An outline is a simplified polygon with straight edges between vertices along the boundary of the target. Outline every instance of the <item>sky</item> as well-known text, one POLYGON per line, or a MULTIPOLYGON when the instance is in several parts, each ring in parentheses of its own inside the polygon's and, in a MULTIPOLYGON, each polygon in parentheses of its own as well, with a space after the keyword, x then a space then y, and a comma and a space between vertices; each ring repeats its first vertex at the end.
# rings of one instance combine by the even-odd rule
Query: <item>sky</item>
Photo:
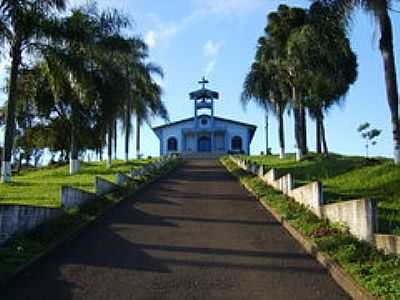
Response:
MULTIPOLYGON (((171 0, 99 0, 98 5, 103 8, 110 7, 119 9, 130 16, 134 21, 129 33, 143 38, 148 44, 150 51, 150 60, 160 65, 166 76, 158 81, 163 88, 163 100, 166 104, 172 121, 193 116, 193 102, 189 99, 188 94, 199 87, 198 82, 203 75, 210 80, 209 88, 220 92, 220 99, 216 101, 216 115, 222 117, 250 123, 259 126, 250 148, 253 155, 265 150, 265 112, 255 105, 251 104, 244 108, 239 101, 243 82, 253 60, 258 38, 263 34, 267 14, 277 9, 279 4, 286 4, 292 6, 308 7, 312 1, 300 0, 171 0)), ((378 48, 379 31, 372 16, 358 11, 354 16, 349 34, 354 52, 357 54, 359 67, 357 81, 351 88, 342 105, 329 111, 326 117, 327 142, 330 150, 337 153, 361 155, 365 152, 364 143, 356 129, 361 123, 368 122, 374 127, 383 130, 377 144, 371 151, 372 155, 392 156, 392 148, 389 110, 386 98, 382 59, 378 48)), ((159 154, 159 141, 149 126, 145 125, 142 130, 142 154, 155 156, 159 154)), ((285 114, 285 127, 287 151, 294 152, 294 137, 292 116, 285 114)), ((275 116, 269 115, 269 130, 270 146, 273 152, 278 152, 277 123, 275 116)), ((397 61, 400 59, 399 40, 400 14, 393 13, 392 17, 397 61)), ((313 120, 308 120, 308 140, 310 150, 315 150, 315 126, 313 120)), ((119 138, 118 157, 123 158, 123 138, 119 138)), ((85 4, 87 0, 70 0, 70 6, 85 4)), ((1 57, 0 72, 4 74, 7 61, 1 57)), ((153 119, 150 126, 165 124, 163 120, 153 119)), ((0 96, 0 102, 4 101, 4 95, 0 96)), ((132 147, 131 156, 135 155, 132 147)))

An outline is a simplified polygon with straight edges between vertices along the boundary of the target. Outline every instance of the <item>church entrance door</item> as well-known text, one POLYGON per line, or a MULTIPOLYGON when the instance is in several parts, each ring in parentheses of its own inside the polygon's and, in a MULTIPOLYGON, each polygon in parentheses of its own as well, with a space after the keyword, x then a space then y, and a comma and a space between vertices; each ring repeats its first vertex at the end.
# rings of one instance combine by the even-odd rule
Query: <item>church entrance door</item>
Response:
POLYGON ((201 152, 211 152, 211 138, 206 136, 203 136, 198 139, 198 151, 201 152))

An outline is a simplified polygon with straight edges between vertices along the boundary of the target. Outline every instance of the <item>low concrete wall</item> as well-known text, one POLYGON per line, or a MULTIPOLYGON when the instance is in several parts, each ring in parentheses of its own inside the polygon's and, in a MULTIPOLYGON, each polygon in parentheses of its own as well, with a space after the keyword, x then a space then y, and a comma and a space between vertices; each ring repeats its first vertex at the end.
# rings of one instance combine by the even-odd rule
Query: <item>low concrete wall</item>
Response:
POLYGON ((122 173, 117 173, 116 176, 116 184, 122 186, 133 180, 134 179, 130 176, 126 175, 122 173))
POLYGON ((119 187, 116 184, 106 180, 100 177, 96 176, 95 181, 95 192, 97 196, 105 195, 106 194, 114 191, 119 187))
POLYGON ((59 208, 47 208, 27 206, 7 205, 2 205, 0 208, 0 245, 4 244, 8 240, 16 234, 28 231, 38 226, 63 214, 63 210, 59 208))
POLYGON ((135 176, 139 176, 144 174, 144 170, 142 169, 134 169, 129 172, 130 176, 135 177, 135 176))
POLYGON ((375 234, 374 237, 374 243, 377 248, 382 250, 387 254, 400 254, 400 236, 395 235, 375 234))
POLYGON ((278 179, 279 183, 279 189, 286 195, 290 195, 290 194, 292 191, 294 186, 294 182, 293 178, 291 174, 288 174, 278 179))
POLYGON ((322 208, 322 216, 333 222, 335 222, 343 224, 348 227, 351 233, 359 238, 370 242, 374 242, 374 236, 376 217, 376 207, 374 202, 370 199, 359 199, 324 205, 322 208))
POLYGON ((323 193, 322 186, 320 182, 313 182, 298 188, 289 191, 288 195, 293 198, 296 202, 300 203, 309 208, 318 216, 321 217, 321 206, 323 203, 323 193))
POLYGON ((278 185, 274 183, 276 183, 277 176, 276 171, 276 169, 272 168, 266 173, 264 175, 261 179, 268 184, 274 187, 278 188, 278 185))
POLYGON ((263 178, 263 177, 265 173, 264 174, 265 170, 265 167, 262 165, 260 165, 258 169, 258 171, 257 176, 261 178, 263 178))
POLYGON ((258 175, 259 166, 258 165, 254 163, 250 163, 249 165, 250 171, 252 174, 257 175, 258 175))
POLYGON ((93 193, 87 192, 73 187, 67 186, 63 186, 61 189, 61 206, 65 209, 67 210, 71 208, 79 207, 87 203, 95 198, 95 194, 93 193))

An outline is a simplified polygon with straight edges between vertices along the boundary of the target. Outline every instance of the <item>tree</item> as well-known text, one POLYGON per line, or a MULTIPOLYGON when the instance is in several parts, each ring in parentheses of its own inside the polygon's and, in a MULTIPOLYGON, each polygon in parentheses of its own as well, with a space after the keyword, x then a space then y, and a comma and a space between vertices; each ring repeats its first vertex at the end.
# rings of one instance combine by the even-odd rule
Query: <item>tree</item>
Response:
POLYGON ((23 53, 32 53, 40 50, 45 43, 46 37, 50 36, 52 32, 49 28, 56 12, 65 9, 65 0, 30 0, 23 1, 5 0, 0 2, 0 41, 3 47, 6 43, 10 49, 11 66, 8 93, 6 124, 3 159, 2 170, 2 182, 11 182, 11 159, 15 133, 15 113, 17 98, 17 90, 19 71, 23 58, 23 53))
MULTIPOLYGON (((70 163, 70 174, 72 175, 79 171, 79 151, 84 149, 80 132, 88 132, 96 128, 102 136, 107 133, 109 149, 109 158, 108 165, 111 166, 112 144, 112 135, 115 118, 120 107, 121 100, 127 91, 128 80, 122 72, 122 65, 116 60, 118 52, 128 52, 128 45, 126 40, 121 34, 121 30, 130 24, 128 20, 116 11, 105 11, 100 13, 94 8, 89 8, 73 10, 71 15, 62 20, 62 36, 59 41, 50 47, 45 55, 45 66, 44 70, 52 84, 52 90, 56 99, 68 108, 67 117, 70 123, 71 148, 70 163)), ((100 146, 101 142, 92 141, 92 145, 100 146)))
POLYGON ((306 24, 292 32, 288 41, 288 46, 289 58, 299 71, 301 69, 301 82, 305 95, 305 104, 311 116, 316 122, 316 137, 317 153, 321 153, 321 140, 324 147, 324 152, 327 157, 328 153, 324 124, 324 112, 334 105, 340 103, 347 92, 351 84, 354 83, 357 77, 357 61, 356 56, 352 50, 346 34, 344 23, 338 17, 331 8, 316 1, 307 12, 307 19, 306 24))
POLYGON ((149 123, 151 118, 151 117, 158 116, 165 120, 169 120, 168 113, 164 103, 161 101, 162 90, 158 83, 153 79, 152 74, 158 75, 162 77, 163 73, 161 68, 150 63, 143 65, 143 70, 136 79, 134 103, 133 107, 136 115, 136 153, 139 159, 140 155, 140 147, 141 139, 140 128, 143 121, 149 123))
POLYGON ((128 40, 131 46, 129 54, 121 56, 121 61, 125 68, 125 73, 130 82, 129 90, 124 98, 124 102, 123 109, 119 118, 122 122, 125 138, 125 161, 128 161, 129 146, 132 133, 132 116, 136 113, 136 145, 139 146, 140 153, 140 128, 143 120, 148 121, 150 116, 161 116, 163 119, 168 117, 165 107, 161 100, 161 88, 152 78, 153 75, 163 77, 162 69, 158 66, 151 63, 145 62, 148 58, 148 49, 146 44, 141 40, 136 38, 128 40))
POLYGON ((391 115, 392 136, 394 149, 394 160, 395 164, 400 164, 400 132, 399 111, 398 94, 397 79, 395 63, 395 57, 393 47, 393 33, 391 20, 389 12, 391 5, 393 1, 389 0, 325 0, 326 3, 332 6, 334 10, 338 12, 344 19, 349 19, 352 13, 359 7, 372 14, 376 17, 376 21, 379 26, 380 32, 380 38, 379 45, 383 61, 386 87, 387 99, 391 115))
POLYGON ((288 42, 292 32, 306 24, 306 10, 294 7, 292 8, 285 5, 280 5, 277 11, 269 14, 267 18, 267 25, 265 29, 265 33, 268 39, 271 44, 277 58, 279 65, 279 69, 285 82, 290 88, 291 105, 294 113, 294 128, 297 152, 296 158, 299 160, 307 153, 306 122, 306 116, 304 100, 305 95, 302 84, 302 70, 298 69, 297 58, 290 53, 288 46, 288 42))
POLYGON ((284 113, 287 103, 287 97, 285 97, 286 89, 287 88, 283 83, 276 59, 273 54, 274 52, 267 38, 263 37, 258 40, 258 46, 255 61, 252 65, 250 70, 245 79, 243 86, 243 91, 241 96, 241 100, 244 105, 247 105, 250 100, 255 100, 262 108, 273 111, 278 119, 278 132, 280 151, 280 157, 284 159, 285 151, 284 126, 284 113))
POLYGON ((368 122, 361 124, 357 129, 360 133, 362 137, 365 141, 366 154, 366 158, 370 157, 369 156, 369 146, 371 145, 373 146, 377 144, 376 138, 381 134, 381 130, 375 129, 368 129, 370 128, 370 124, 368 122))

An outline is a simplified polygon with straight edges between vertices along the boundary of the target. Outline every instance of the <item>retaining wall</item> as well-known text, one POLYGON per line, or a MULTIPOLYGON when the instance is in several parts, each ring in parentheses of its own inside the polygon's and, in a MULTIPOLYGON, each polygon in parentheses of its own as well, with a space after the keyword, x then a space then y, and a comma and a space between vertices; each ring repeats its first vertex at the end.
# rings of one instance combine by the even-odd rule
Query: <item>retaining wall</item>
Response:
POLYGON ((122 173, 117 173, 116 176, 116 184, 119 185, 123 186, 124 185, 131 181, 132 181, 133 178, 130 176, 126 175, 122 173))
POLYGON ((331 221, 343 224, 347 226, 352 234, 364 240, 372 242, 374 238, 376 215, 376 208, 374 202, 369 199, 359 199, 324 205, 322 208, 322 215, 331 221))
POLYGON ((29 206, 7 205, 2 205, 0 208, 0 245, 4 244, 6 241, 16 234, 28 231, 46 222, 62 215, 63 214, 63 210, 59 208, 46 208, 29 206))
POLYGON ((377 248, 382 250, 387 254, 400 254, 400 236, 395 235, 383 234, 375 234, 374 239, 374 243, 377 248))
POLYGON ((114 191, 118 188, 118 185, 102 178, 97 176, 96 175, 95 184, 95 192, 97 196, 105 195, 114 191))
POLYGON ((65 209, 67 210, 71 208, 80 207, 89 202, 95 198, 95 194, 93 193, 87 192, 73 187, 67 186, 62 186, 61 191, 61 206, 65 209))
POLYGON ((293 198, 296 202, 300 203, 312 210, 316 215, 320 217, 322 216, 321 211, 321 207, 323 204, 323 195, 322 186, 320 182, 313 182, 308 184, 289 191, 288 195, 293 198))

